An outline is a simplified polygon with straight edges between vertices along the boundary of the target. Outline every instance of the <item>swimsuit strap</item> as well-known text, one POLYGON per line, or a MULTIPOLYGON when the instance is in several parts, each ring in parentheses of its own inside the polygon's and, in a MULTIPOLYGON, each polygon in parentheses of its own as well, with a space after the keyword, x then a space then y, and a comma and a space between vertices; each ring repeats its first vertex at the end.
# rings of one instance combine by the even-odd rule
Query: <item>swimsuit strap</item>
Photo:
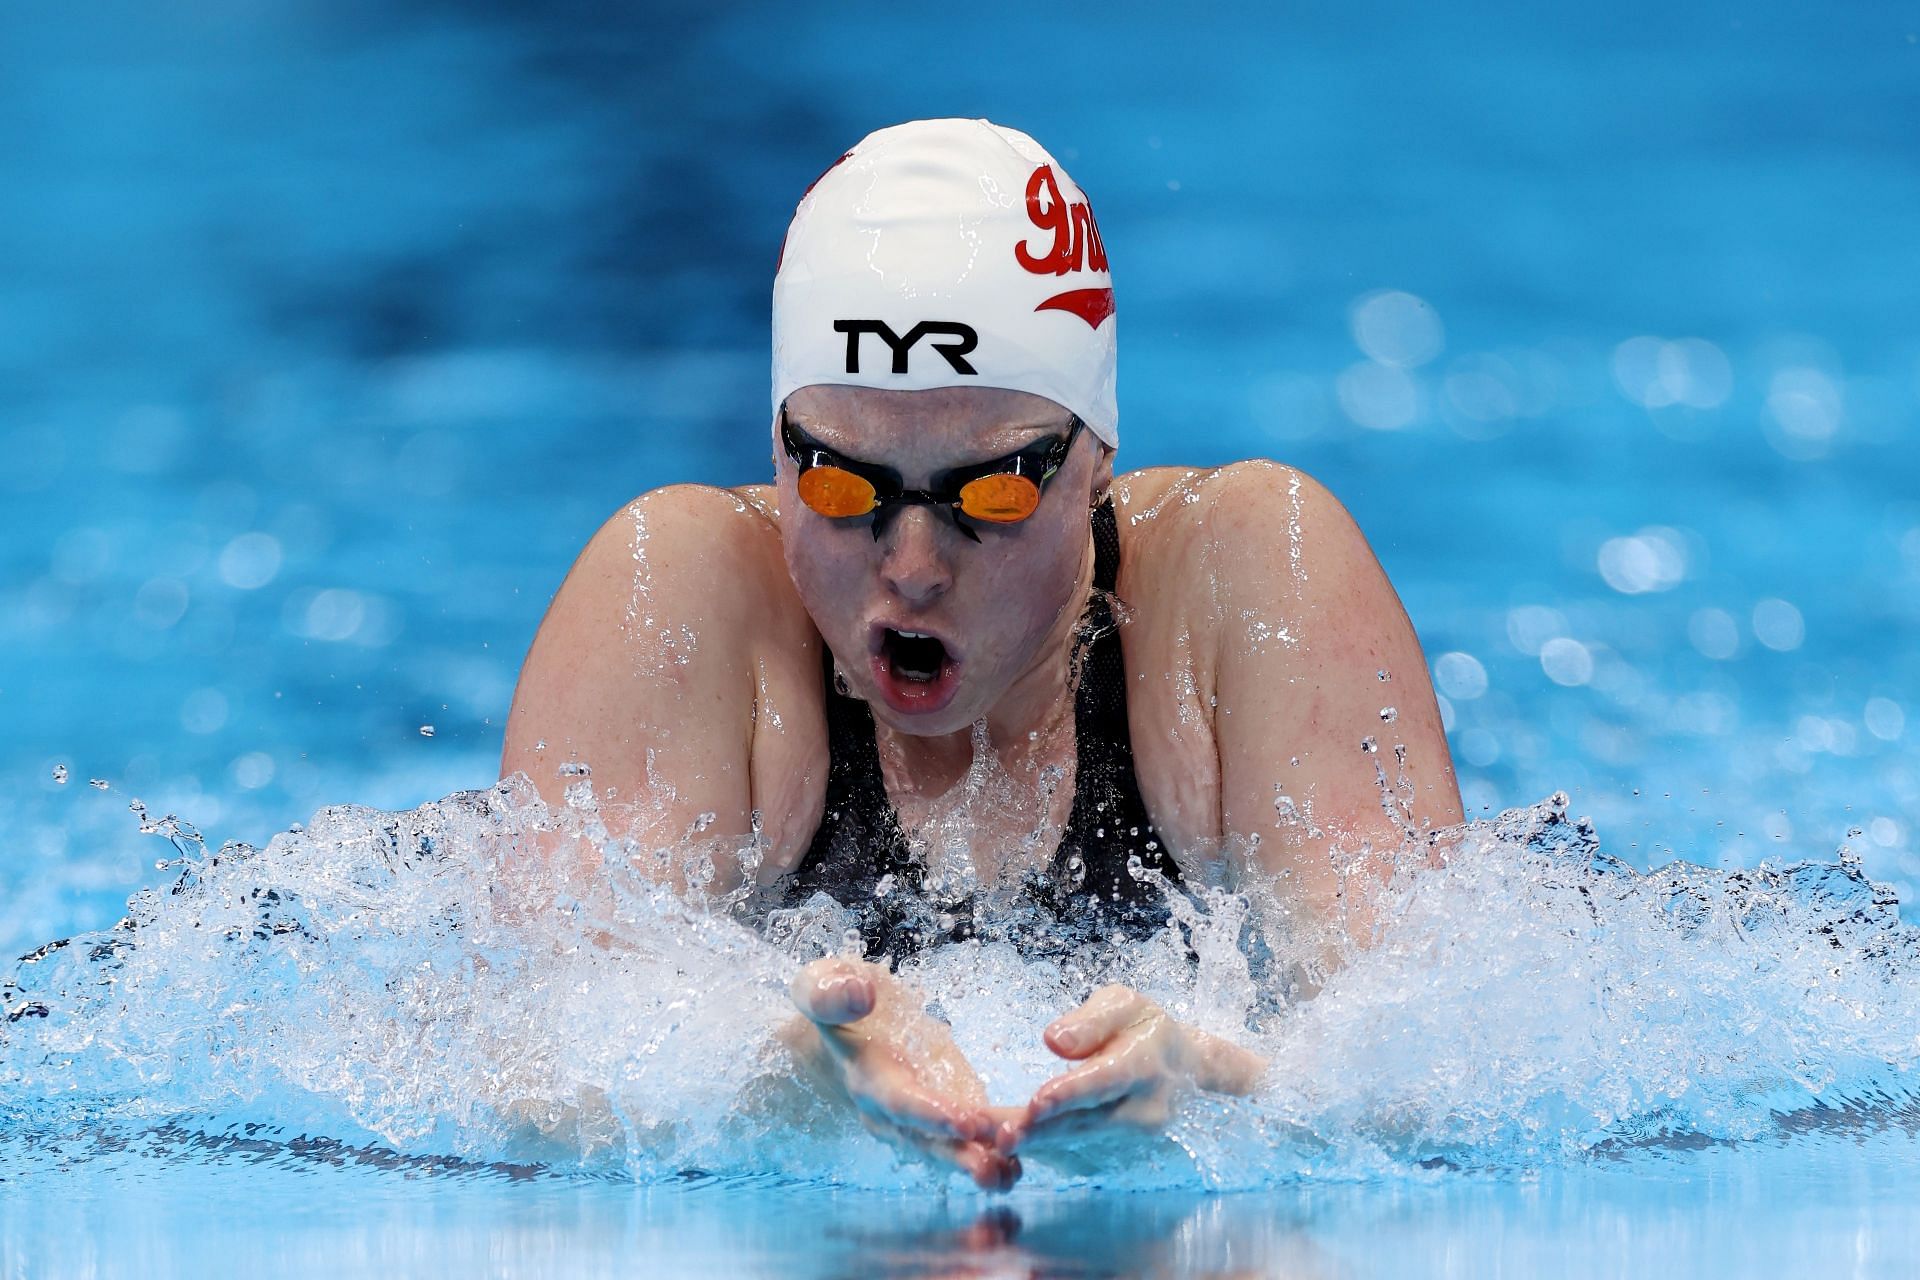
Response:
MULTIPOLYGON (((1046 876, 1028 894, 1071 930, 1055 931, 1056 944, 1070 935, 1103 937, 1116 929, 1135 934, 1159 925, 1159 893, 1128 873, 1130 855, 1178 882, 1179 874, 1151 822, 1135 776, 1127 716, 1125 659, 1111 601, 1120 566, 1117 521, 1110 499, 1093 511, 1094 585, 1082 621, 1079 678, 1075 694, 1076 784, 1069 820, 1046 876)), ((806 855, 784 886, 783 904, 794 907, 821 890, 859 913, 869 954, 902 953, 932 940, 900 903, 922 894, 925 868, 912 852, 883 782, 870 706, 835 689, 832 654, 822 648, 829 761, 825 811, 806 855), (890 876, 900 892, 880 894, 881 881, 890 876)), ((957 912, 948 938, 969 937, 972 921, 957 912)))

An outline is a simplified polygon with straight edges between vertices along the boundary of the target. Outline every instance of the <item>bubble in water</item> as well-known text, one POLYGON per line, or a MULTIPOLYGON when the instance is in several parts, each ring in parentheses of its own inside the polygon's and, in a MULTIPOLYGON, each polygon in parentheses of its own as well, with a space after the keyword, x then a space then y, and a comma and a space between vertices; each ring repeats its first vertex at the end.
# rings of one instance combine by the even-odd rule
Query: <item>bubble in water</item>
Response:
POLYGON ((883 899, 891 895, 897 884, 896 876, 892 873, 887 873, 880 877, 873 888, 873 896, 878 899, 883 899))
POLYGON ((435 726, 431 724, 421 724, 418 731, 421 737, 430 738, 434 737, 436 732, 435 726))
MULTIPOLYGON (((1174 891, 1135 854, 1128 872, 1163 895, 1174 926, 1147 938, 1096 924, 1065 967, 992 936, 993 910, 934 908, 889 876, 875 888, 945 928, 970 914, 979 936, 894 955, 904 984, 942 1018, 999 1103, 1015 1103, 1060 1069, 1039 1031, 1101 982, 1123 981, 1191 1025, 1256 1050, 1273 1065, 1256 1096, 1197 1099, 1173 1127, 1181 1156, 1094 1174, 1103 1184, 1210 1189, 1428 1166, 1509 1170, 1589 1157, 1666 1159, 1678 1145, 1798 1141, 1800 1120, 1832 1114, 1897 1123, 1920 1084, 1920 935, 1852 857, 1728 872, 1680 863, 1643 873, 1602 853, 1597 832, 1560 795, 1445 834, 1443 857, 1413 858, 1375 888, 1348 874, 1341 893, 1372 908, 1371 945, 1350 943, 1336 921, 1293 909, 1287 895, 1189 884, 1174 891)), ((481 1159, 604 1162, 640 1183, 670 1181, 684 1168, 907 1188, 946 1177, 902 1164, 848 1112, 822 1111, 795 1127, 778 1108, 793 1072, 775 1031, 794 1016, 785 989, 802 963, 861 943, 848 909, 824 896, 754 918, 606 872, 634 854, 517 779, 403 812, 333 805, 259 849, 183 847, 178 886, 137 894, 124 926, 34 953, 0 976, 0 1083, 33 1125, 97 1126, 100 1096, 135 1118, 218 1111, 240 1097, 317 1112, 320 1125, 363 1125, 401 1152, 458 1149, 481 1159), (533 832, 587 857, 525 858, 533 832)), ((1045 1189, 1083 1177, 1034 1159, 1028 1174, 1045 1189)), ((169 840, 190 830, 171 816, 148 819, 169 840)))
POLYGON ((68 767, 63 763, 55 765, 52 772, 53 781, 57 784, 64 785, 69 781, 68 767))

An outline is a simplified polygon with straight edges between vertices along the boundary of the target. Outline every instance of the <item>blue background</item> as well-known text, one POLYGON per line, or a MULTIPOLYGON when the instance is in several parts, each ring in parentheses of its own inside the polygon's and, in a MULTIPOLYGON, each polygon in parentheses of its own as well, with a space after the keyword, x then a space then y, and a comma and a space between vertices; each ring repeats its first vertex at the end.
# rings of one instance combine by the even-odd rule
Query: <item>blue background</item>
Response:
POLYGON ((919 6, 201 2, 0 15, 0 877, 0 944, 17 947, 111 920, 166 846, 137 834, 130 800, 254 843, 327 802, 407 805, 492 779, 515 672, 547 601, 589 533, 628 497, 666 481, 764 478, 768 290, 781 231, 804 185, 866 131, 913 117, 978 114, 1036 135, 1092 195, 1117 282, 1125 466, 1276 456, 1314 473, 1350 505, 1397 585, 1437 668, 1470 809, 1479 814, 1567 788, 1612 849, 1639 862, 1829 856, 1852 826, 1870 871, 1913 899, 1920 779, 1912 760, 1920 605, 1920 314, 1916 314, 1920 13, 1911 4, 1611 5, 1576 14, 1536 5, 919 6))

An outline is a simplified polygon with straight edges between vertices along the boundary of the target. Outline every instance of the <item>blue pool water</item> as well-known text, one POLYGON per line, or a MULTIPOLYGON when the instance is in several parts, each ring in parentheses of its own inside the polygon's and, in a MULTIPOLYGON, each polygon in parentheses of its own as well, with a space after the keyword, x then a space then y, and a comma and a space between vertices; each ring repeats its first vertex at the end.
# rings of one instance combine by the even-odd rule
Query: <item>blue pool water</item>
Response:
MULTIPOLYGON (((16 970, 0 1053, 0 1274, 196 1274, 235 1258, 284 1271, 787 1273, 1400 1274, 1907 1273, 1915 1266, 1914 945, 1896 916, 1919 898, 1920 310, 1916 310, 1920 21, 1898 5, 1618 6, 1581 18, 1512 5, 1050 9, 977 4, 949 15, 767 6, 447 6, 130 6, 0 17, 8 180, 0 225, 0 944, 12 955, 137 916, 134 947, 83 943, 16 970), (1185 1116, 1181 1151, 1118 1179, 1041 1172, 1005 1201, 943 1187, 858 1134, 739 1120, 758 1059, 733 1052, 794 956, 636 896, 603 907, 689 960, 669 991, 640 969, 553 958, 484 905, 526 824, 550 820, 508 796, 437 802, 491 784, 513 677, 547 600, 585 537, 628 496, 659 483, 765 476, 766 303, 779 234, 805 182, 871 127, 935 114, 985 115, 1039 136, 1092 194, 1117 277, 1127 466, 1278 456, 1318 476, 1355 511, 1429 651, 1472 816, 1526 809, 1400 903, 1395 946, 1264 1030, 1292 1085, 1244 1110, 1185 1116), (531 1143, 472 1102, 515 1064, 565 1088, 624 1089, 627 1118, 680 1125, 615 1155, 531 1143), (286 931, 234 947, 192 920, 260 923, 259 887, 284 894, 286 931), (212 866, 166 814, 255 849, 212 866), (410 860, 386 829, 438 832, 438 857, 410 860), (661 991, 739 1015, 702 1021, 661 991), (1632 878, 1678 858, 1702 870, 1632 878)), ((1030 1035, 1066 995, 1056 977, 983 952, 925 971, 963 1038, 1003 1045, 1008 1098, 1039 1069, 1030 1035), (977 968, 1010 992, 1006 1018, 966 1001, 977 968)), ((1165 969, 1148 976, 1203 1017, 1243 1020, 1261 999, 1165 969)))

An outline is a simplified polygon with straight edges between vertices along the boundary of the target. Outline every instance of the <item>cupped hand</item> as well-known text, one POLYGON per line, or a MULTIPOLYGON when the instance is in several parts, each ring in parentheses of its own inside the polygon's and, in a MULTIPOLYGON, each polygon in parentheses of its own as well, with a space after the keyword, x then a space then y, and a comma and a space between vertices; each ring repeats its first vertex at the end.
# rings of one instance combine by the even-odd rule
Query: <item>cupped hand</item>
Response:
POLYGON ((828 956, 805 967, 791 985, 792 999, 806 1021, 792 1028, 787 1041, 819 1078, 853 1103, 864 1125, 878 1135, 938 1163, 959 1167, 984 1189, 1008 1190, 1021 1174, 1019 1159, 995 1146, 995 1134, 1019 1113, 1013 1108, 989 1108, 983 1083, 956 1046, 947 1027, 926 1014, 902 982, 878 964, 828 956))
POLYGON ((1043 1083, 1020 1114, 997 1129, 996 1146, 1005 1154, 1038 1140, 1095 1130, 1124 1130, 1143 1135, 1158 1134, 1167 1124, 1175 1100, 1186 1087, 1233 1094, 1250 1093, 1268 1065, 1259 1055, 1176 1021, 1157 1004, 1128 987, 1116 984, 1098 988, 1081 1007, 1049 1024, 1042 1039, 1057 1056, 1081 1064, 1043 1083))

